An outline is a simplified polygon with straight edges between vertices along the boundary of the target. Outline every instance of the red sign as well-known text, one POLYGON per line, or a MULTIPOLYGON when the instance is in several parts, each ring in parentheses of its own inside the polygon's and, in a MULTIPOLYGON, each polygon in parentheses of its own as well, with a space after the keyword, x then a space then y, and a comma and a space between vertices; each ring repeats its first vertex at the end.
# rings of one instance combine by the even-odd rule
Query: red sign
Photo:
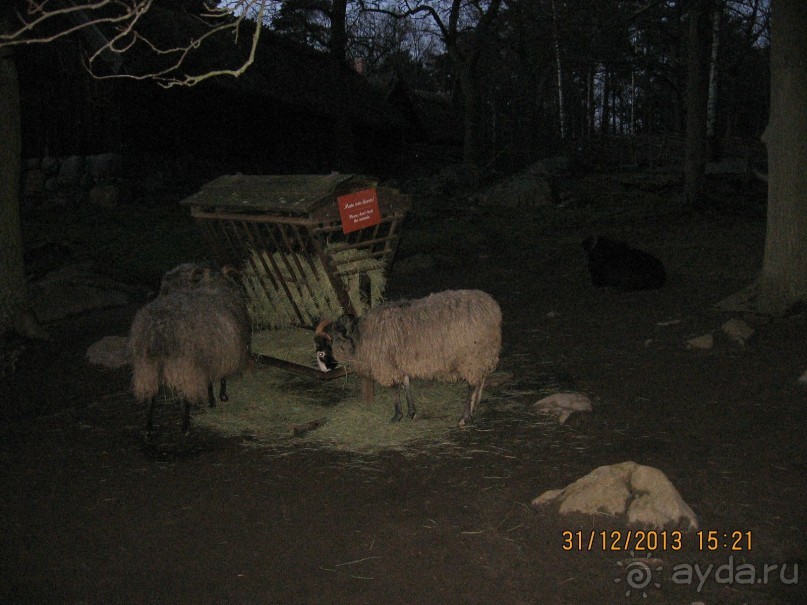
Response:
POLYGON ((342 225, 342 229, 345 234, 367 227, 379 224, 381 220, 381 215, 379 209, 377 192, 376 188, 372 188, 337 197, 342 225))

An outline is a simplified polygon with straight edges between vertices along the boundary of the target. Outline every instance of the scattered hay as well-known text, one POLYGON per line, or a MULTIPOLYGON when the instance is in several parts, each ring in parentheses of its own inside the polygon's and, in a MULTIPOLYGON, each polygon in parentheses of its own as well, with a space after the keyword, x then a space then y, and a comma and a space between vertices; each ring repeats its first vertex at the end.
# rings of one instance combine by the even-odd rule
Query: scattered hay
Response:
MULTIPOLYGON (((258 327, 282 328, 302 324, 296 310, 304 317, 304 323, 313 324, 323 317, 337 317, 343 313, 337 294, 320 259, 314 256, 297 252, 272 252, 252 250, 243 275, 243 282, 248 294, 248 308, 254 325, 258 327)), ((381 302, 386 284, 385 263, 377 258, 369 257, 365 251, 350 249, 335 252, 326 247, 326 252, 333 262, 355 309, 360 314, 381 302)))
POLYGON ((200 409, 193 421, 194 425, 203 426, 228 436, 240 436, 260 445, 270 445, 285 442, 307 442, 336 449, 368 453, 384 449, 402 450, 417 443, 442 440, 456 428, 457 420, 461 415, 468 387, 463 383, 439 383, 412 381, 418 413, 414 421, 406 418, 397 423, 390 423, 393 412, 393 390, 377 387, 374 404, 366 404, 361 401, 359 379, 353 375, 327 382, 321 382, 273 368, 261 368, 251 375, 228 383, 230 401, 213 408, 200 409), (300 431, 301 426, 315 427, 310 430, 300 431))
POLYGON ((314 338, 314 332, 308 329, 296 327, 282 328, 284 329, 258 331, 252 334, 252 352, 258 353, 317 369, 314 338))

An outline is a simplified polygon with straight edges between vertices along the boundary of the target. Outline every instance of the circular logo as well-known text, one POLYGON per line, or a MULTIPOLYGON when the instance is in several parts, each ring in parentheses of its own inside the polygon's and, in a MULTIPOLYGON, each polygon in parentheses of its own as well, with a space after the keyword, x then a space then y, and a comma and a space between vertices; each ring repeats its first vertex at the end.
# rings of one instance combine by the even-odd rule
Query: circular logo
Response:
MULTIPOLYGON (((662 569, 660 565, 651 569, 651 563, 659 561, 656 559, 651 559, 649 554, 647 560, 632 558, 622 561, 617 562, 617 565, 625 568, 623 576, 627 589, 624 595, 628 597, 633 593, 641 594, 643 598, 647 598, 647 592, 644 590, 652 584, 656 588, 660 588, 660 583, 654 581, 653 572, 662 569)), ((623 578, 619 577, 615 579, 616 583, 622 582, 623 578)))

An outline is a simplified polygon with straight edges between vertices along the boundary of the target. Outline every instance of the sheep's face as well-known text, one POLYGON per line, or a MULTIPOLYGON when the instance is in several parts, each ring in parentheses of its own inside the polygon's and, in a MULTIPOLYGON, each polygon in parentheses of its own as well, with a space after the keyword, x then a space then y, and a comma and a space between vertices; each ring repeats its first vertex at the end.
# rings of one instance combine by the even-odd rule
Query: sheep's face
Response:
POLYGON ((325 319, 317 326, 315 338, 317 363, 322 371, 329 371, 337 367, 339 362, 349 362, 354 358, 358 336, 358 320, 354 315, 345 314, 334 322, 325 319))
POLYGON ((330 336, 317 334, 315 337, 316 353, 316 357, 317 363, 321 371, 325 372, 333 370, 338 366, 338 362, 334 359, 332 349, 330 336))

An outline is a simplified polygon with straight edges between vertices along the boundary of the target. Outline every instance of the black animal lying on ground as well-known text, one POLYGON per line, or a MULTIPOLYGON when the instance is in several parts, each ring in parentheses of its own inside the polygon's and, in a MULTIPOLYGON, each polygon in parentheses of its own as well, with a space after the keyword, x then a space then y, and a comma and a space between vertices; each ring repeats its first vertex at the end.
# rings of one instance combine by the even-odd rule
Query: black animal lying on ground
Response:
POLYGON ((625 291, 655 289, 663 287, 666 281, 666 272, 661 261, 652 254, 631 247, 623 242, 600 236, 590 236, 581 243, 588 256, 588 266, 593 286, 598 287, 613 287, 625 291))

